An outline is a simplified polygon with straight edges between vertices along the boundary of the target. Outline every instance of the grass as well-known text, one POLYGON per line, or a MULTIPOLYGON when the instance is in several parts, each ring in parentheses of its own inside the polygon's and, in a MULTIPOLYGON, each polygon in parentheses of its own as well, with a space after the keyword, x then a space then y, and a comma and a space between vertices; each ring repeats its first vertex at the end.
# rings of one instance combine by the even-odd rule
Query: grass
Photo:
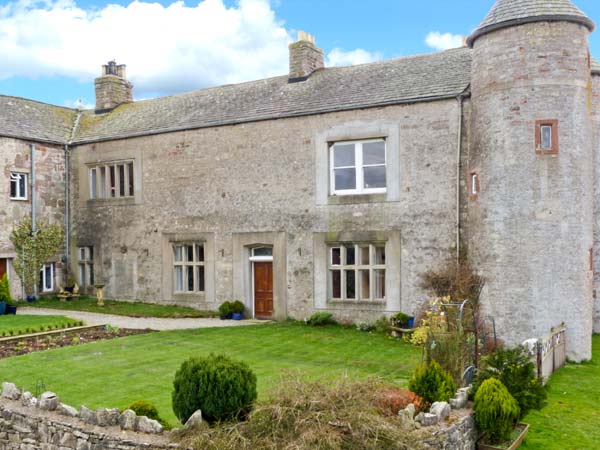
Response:
POLYGON ((530 429, 524 443, 520 448, 526 450, 597 450, 600 446, 600 335, 594 335, 593 340, 593 360, 583 364, 569 364, 554 374, 549 383, 548 405, 540 411, 536 411, 529 414, 523 421, 531 425, 530 429))
POLYGON ((336 326, 316 328, 297 323, 280 323, 243 327, 161 332, 30 354, 0 361, 1 381, 11 381, 28 390, 34 389, 37 381, 43 381, 47 389, 57 393, 63 401, 77 407, 82 404, 90 408, 109 407, 124 407, 136 400, 142 399, 155 404, 161 416, 173 425, 177 425, 171 406, 171 393, 174 373, 186 358, 212 353, 222 353, 247 362, 257 375, 259 398, 266 398, 268 392, 278 384, 284 369, 297 369, 313 379, 324 377, 333 381, 346 373, 353 379, 365 379, 371 377, 381 377, 393 384, 405 385, 414 368, 420 361, 421 349, 381 335, 370 334, 336 326))
POLYGON ((105 306, 103 307, 97 306, 97 302, 96 298, 89 298, 83 297, 78 299, 62 302, 55 298, 47 298, 39 299, 27 306, 42 308, 48 308, 60 310, 79 311, 119 315, 123 316, 138 317, 175 318, 195 318, 218 317, 218 313, 213 311, 203 311, 185 307, 144 303, 109 300, 104 300, 105 306))
POLYGON ((61 316, 44 316, 22 315, 2 315, 0 318, 0 337, 6 337, 13 336, 57 329, 61 329, 73 326, 78 326, 80 322, 61 316))

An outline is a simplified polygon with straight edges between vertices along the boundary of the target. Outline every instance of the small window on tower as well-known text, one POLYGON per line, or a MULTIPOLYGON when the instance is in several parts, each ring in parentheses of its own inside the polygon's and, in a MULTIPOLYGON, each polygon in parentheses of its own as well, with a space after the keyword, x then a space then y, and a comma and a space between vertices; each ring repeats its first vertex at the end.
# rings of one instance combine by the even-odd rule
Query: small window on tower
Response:
POLYGON ((558 154, 558 120, 541 120, 536 122, 536 130, 535 137, 536 153, 541 154, 558 154))

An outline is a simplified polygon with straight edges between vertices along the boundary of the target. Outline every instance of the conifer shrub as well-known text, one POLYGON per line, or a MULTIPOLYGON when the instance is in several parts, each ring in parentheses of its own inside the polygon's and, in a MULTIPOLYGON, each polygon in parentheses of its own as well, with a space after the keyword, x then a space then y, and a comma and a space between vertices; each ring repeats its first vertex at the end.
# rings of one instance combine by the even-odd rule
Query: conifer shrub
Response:
POLYGON ((428 364, 423 364, 418 367, 409 381, 408 387, 410 391, 421 397, 426 404, 431 404, 435 402, 443 401, 447 402, 456 394, 456 386, 451 374, 443 370, 435 360, 428 364))
POLYGON ((240 301, 235 301, 231 303, 231 312, 234 313, 240 314, 244 312, 245 308, 245 305, 240 301))
POLYGON ((137 400, 126 408, 124 409, 129 409, 135 412, 137 416, 145 416, 149 418, 157 421, 166 429, 170 428, 169 424, 161 418, 155 405, 152 404, 143 400, 137 400))
POLYGON ((502 382, 508 391, 515 399, 520 407, 520 420, 527 415, 529 411, 541 409, 547 397, 547 391, 542 382, 537 376, 534 364, 530 361, 527 349, 522 346, 511 349, 498 349, 492 353, 485 359, 483 368, 479 370, 473 385, 472 392, 474 396, 484 381, 491 378, 495 378, 502 382))
POLYGON ((0 282, 0 302, 4 302, 8 304, 12 304, 12 300, 8 278, 6 272, 1 279, 0 282))
POLYGON ((518 403, 511 395, 504 385, 498 380, 493 377, 484 381, 479 388, 475 396, 474 407, 474 416, 475 422, 480 431, 487 433, 490 444, 496 444, 507 440, 515 426, 520 414, 518 403))
POLYGON ((221 317, 223 317, 230 318, 233 313, 233 306, 232 302, 226 301, 219 306, 219 313, 221 317))
POLYGON ((175 375, 172 397, 173 411, 182 423, 186 422, 195 411, 201 409, 203 419, 210 423, 239 419, 245 417, 250 411, 257 397, 256 376, 246 363, 235 361, 223 355, 216 355, 212 354, 206 357, 189 359, 183 363, 175 375))

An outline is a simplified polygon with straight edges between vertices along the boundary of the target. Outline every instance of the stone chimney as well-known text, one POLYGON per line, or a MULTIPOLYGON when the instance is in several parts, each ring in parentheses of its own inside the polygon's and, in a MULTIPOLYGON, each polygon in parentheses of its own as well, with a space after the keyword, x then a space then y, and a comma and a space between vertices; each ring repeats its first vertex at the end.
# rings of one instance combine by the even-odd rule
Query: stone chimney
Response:
POLYGON ((132 92, 133 85, 126 80, 126 65, 117 65, 115 61, 111 61, 107 64, 102 66, 102 75, 95 79, 96 107, 96 112, 107 112, 124 103, 129 103, 133 101, 132 92))
POLYGON ((291 83, 304 81, 308 79, 313 72, 324 67, 324 55, 323 51, 315 45, 313 36, 303 31, 298 31, 298 41, 289 45, 290 63, 289 82, 291 83))

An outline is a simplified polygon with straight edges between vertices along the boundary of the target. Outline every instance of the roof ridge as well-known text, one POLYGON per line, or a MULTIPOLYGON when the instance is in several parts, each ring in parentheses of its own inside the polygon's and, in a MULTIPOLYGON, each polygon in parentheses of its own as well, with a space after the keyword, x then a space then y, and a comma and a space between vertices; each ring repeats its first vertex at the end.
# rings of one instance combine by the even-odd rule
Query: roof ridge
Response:
POLYGON ((78 112, 77 108, 72 108, 64 106, 57 105, 50 103, 37 100, 24 97, 14 96, 12 95, 0 94, 0 97, 7 98, 11 98, 17 100, 26 101, 52 107, 63 109, 74 112, 78 112))

